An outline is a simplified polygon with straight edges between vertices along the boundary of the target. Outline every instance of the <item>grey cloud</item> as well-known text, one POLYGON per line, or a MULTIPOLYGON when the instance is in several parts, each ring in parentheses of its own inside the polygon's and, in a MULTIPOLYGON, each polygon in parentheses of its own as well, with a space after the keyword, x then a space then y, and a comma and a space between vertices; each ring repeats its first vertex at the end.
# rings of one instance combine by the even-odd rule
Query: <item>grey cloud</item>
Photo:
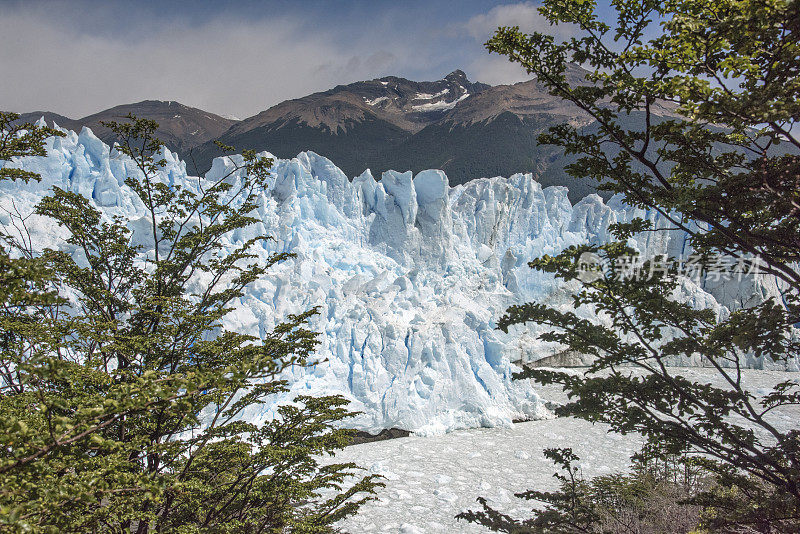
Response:
MULTIPOLYGON (((531 2, 518 3, 496 6, 484 14, 477 15, 469 19, 463 26, 464 30, 475 40, 484 44, 500 26, 519 26, 521 31, 528 33, 539 32, 553 34, 558 40, 574 35, 576 29, 571 25, 561 25, 554 27, 538 11, 539 4, 531 2)), ((530 79, 532 77, 517 63, 512 63, 502 56, 485 54, 477 56, 469 63, 469 71, 479 80, 492 84, 508 84, 530 79)))
POLYGON ((313 19, 314 12, 295 18, 277 13, 266 19, 253 20, 235 17, 232 13, 194 22, 142 12, 125 19, 109 6, 91 4, 86 0, 72 0, 68 3, 18 3, 11 7, 0 5, 0 64, 4 70, 0 82, 0 109, 20 111, 48 110, 76 118, 119 104, 149 99, 173 100, 221 114, 248 117, 281 101, 343 84, 392 74, 417 79, 435 79, 458 67, 466 70, 472 79, 492 83, 507 83, 527 78, 523 70, 496 56, 490 57, 480 46, 498 25, 516 23, 528 29, 541 29, 543 22, 532 3, 498 6, 465 22, 456 16, 447 23, 413 17, 399 18, 387 12, 370 20, 353 19, 344 27, 326 27, 324 18, 313 19))
POLYGON ((543 16, 538 13, 538 5, 530 2, 519 3, 496 6, 486 13, 475 16, 468 20, 465 25, 467 32, 475 39, 483 42, 489 39, 497 28, 503 26, 518 26, 525 32, 546 31, 550 29, 550 24, 543 16))
POLYGON ((300 21, 276 18, 262 21, 247 22, 218 18, 197 27, 160 23, 144 27, 134 40, 128 36, 117 38, 107 32, 79 33, 66 21, 48 18, 41 10, 13 10, 0 15, 0 60, 4 73, 0 80, 0 109, 23 111, 45 109, 77 118, 118 104, 148 99, 174 100, 224 115, 249 116, 283 100, 330 88, 334 85, 384 75, 389 68, 402 66, 397 58, 415 56, 393 45, 392 52, 378 49, 366 39, 359 43, 344 45, 322 31, 309 32, 300 21))
POLYGON ((509 84, 531 79, 531 75, 527 74, 524 68, 517 63, 510 63, 506 57, 494 56, 478 57, 469 64, 469 71, 474 78, 490 85, 509 84))

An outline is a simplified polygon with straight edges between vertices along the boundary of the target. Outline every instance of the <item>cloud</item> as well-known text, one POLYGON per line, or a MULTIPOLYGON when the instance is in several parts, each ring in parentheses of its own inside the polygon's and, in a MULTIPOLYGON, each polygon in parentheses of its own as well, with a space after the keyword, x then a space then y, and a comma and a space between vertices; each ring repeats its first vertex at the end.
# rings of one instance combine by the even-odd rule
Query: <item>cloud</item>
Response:
POLYGON ((465 27, 470 36, 479 41, 484 42, 490 38, 498 27, 505 26, 519 26, 521 30, 528 33, 537 32, 546 32, 551 31, 551 25, 543 16, 538 13, 538 4, 531 2, 521 2, 523 3, 501 5, 493 8, 485 14, 480 14, 473 17, 466 22, 465 27))
POLYGON ((479 57, 473 60, 468 67, 468 71, 473 79, 492 85, 511 84, 531 79, 533 77, 527 73, 524 68, 517 63, 511 63, 504 57, 494 55, 490 56, 479 57))
MULTIPOLYGON (((571 25, 564 25, 554 26, 543 16, 538 12, 539 4, 532 2, 498 5, 485 13, 474 16, 462 25, 464 29, 476 42, 484 43, 489 40, 498 28, 504 26, 519 26, 520 30, 526 33, 540 32, 553 35, 558 39, 563 39, 575 34, 575 28, 571 25)), ((511 63, 503 56, 485 54, 475 56, 471 61, 468 67, 469 71, 476 79, 489 84, 509 84, 531 79, 530 75, 517 63, 511 63)))
MULTIPOLYGON (((0 81, 0 109, 27 111, 44 109, 77 118, 120 104, 148 99, 174 100, 217 113, 247 117, 283 100, 327 89, 334 85, 385 75, 401 68, 416 53, 402 49, 403 44, 387 40, 388 46, 376 46, 374 39, 363 38, 354 43, 344 43, 336 35, 322 31, 310 31, 307 20, 281 16, 251 22, 218 16, 193 26, 170 20, 131 21, 131 27, 109 32, 109 24, 126 22, 110 20, 108 11, 96 16, 97 31, 86 30, 86 17, 79 26, 43 9, 12 9, 3 11, 0 7, 0 63, 4 66, 0 81)), ((76 12, 72 16, 91 17, 91 13, 76 12)))
POLYGON ((484 11, 483 2, 466 3, 463 12, 455 12, 448 4, 415 2, 399 5, 359 2, 276 4, 260 0, 227 6, 195 0, 175 4, 152 1, 128 2, 121 0, 72 0, 68 2, 0 1, 0 109, 19 111, 47 110, 77 118, 120 104, 150 99, 172 100, 220 114, 248 117, 286 99, 296 98, 338 85, 392 74, 418 80, 435 80, 460 67, 476 80, 491 83, 509 83, 529 78, 521 68, 496 55, 489 56, 482 44, 500 24, 518 24, 528 32, 549 28, 532 3, 506 4, 484 11))

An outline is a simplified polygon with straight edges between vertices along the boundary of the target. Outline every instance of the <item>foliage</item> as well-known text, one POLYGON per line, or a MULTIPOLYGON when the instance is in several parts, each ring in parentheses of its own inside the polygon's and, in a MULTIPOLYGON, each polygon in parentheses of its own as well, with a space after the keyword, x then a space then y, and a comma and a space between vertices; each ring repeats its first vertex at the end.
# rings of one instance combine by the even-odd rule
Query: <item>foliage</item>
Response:
MULTIPOLYGON (((335 427, 352 414, 341 397, 302 397, 279 409, 278 417, 262 424, 247 422, 242 415, 265 399, 288 390, 280 372, 308 362, 318 341, 306 322, 315 310, 289 317, 261 339, 224 329, 221 322, 245 287, 288 255, 276 253, 266 264, 255 262, 252 249, 268 237, 256 235, 233 250, 222 248, 225 237, 256 222, 251 214, 265 186, 271 162, 247 150, 231 172, 215 181, 199 180, 196 186, 165 183, 158 171, 165 165, 154 122, 129 116, 129 123, 106 123, 123 142, 114 148, 136 164, 125 184, 137 195, 149 229, 135 238, 123 219, 105 216, 81 195, 57 188, 36 209, 66 231, 69 252, 48 249, 39 255, 25 236, 4 235, 10 249, 1 260, 16 267, 2 275, 13 281, 3 289, 0 419, 0 528, 23 532, 325 532, 339 519, 355 512, 379 484, 370 476, 359 479, 355 464, 319 465, 317 458, 346 445, 349 433, 335 427)), ((8 115, 0 125, 10 138, 0 156, 41 155, 48 132, 40 128, 6 129, 16 117, 8 115)), ((31 177, 9 169, 8 178, 31 177)))
POLYGON ((535 303, 513 306, 499 322, 501 329, 532 322, 552 327, 541 339, 559 342, 596 359, 584 377, 540 369, 526 370, 517 377, 564 386, 571 400, 558 413, 608 423, 615 432, 641 432, 651 448, 665 454, 689 453, 714 479, 715 488, 694 497, 708 511, 702 521, 705 528, 747 531, 796 531, 800 525, 800 433, 778 430, 770 418, 775 410, 800 402, 798 384, 787 381, 759 399, 742 386, 741 362, 744 355, 782 363, 799 356, 794 325, 800 322, 800 187, 800 146, 795 127, 800 117, 800 2, 781 0, 688 0, 613 2, 610 17, 592 1, 546 0, 539 11, 553 24, 571 24, 575 36, 560 44, 546 34, 525 35, 517 28, 500 28, 486 46, 523 66, 554 94, 574 104, 595 123, 582 129, 565 124, 552 128, 539 141, 559 145, 578 158, 568 169, 573 176, 594 178, 604 190, 622 194, 627 203, 659 214, 674 229, 682 230, 707 271, 714 264, 739 264, 775 278, 782 298, 747 302, 725 318, 681 300, 679 288, 685 281, 676 258, 645 262, 636 277, 624 269, 636 255, 628 240, 636 233, 660 231, 642 220, 612 226, 617 242, 569 248, 557 256, 537 259, 530 265, 578 286, 572 306, 592 310, 600 322, 535 303), (668 364, 699 358, 721 377, 726 387, 714 387, 682 378, 668 364), (596 254, 604 268, 589 278, 579 264, 584 253, 596 254), (575 82, 576 67, 571 62, 590 69, 575 82))
POLYGON ((661 458, 652 456, 636 456, 630 473, 599 476, 588 480, 583 477, 578 464, 579 458, 569 449, 545 449, 545 456, 558 465, 561 471, 553 475, 561 482, 557 492, 528 491, 517 495, 521 498, 545 503, 546 507, 533 518, 522 522, 491 509, 484 499, 479 499, 484 510, 464 512, 460 517, 486 526, 496 531, 515 533, 583 532, 617 534, 628 533, 655 534, 667 532, 691 532, 701 519, 701 506, 684 503, 690 496, 704 490, 710 482, 702 476, 702 470, 684 462, 684 458, 671 456, 661 458))

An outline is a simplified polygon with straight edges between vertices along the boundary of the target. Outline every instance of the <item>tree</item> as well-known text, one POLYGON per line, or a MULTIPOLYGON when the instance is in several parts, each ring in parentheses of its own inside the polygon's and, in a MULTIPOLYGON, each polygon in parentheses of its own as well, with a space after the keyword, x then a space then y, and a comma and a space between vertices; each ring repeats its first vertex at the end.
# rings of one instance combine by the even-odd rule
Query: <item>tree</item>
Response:
MULTIPOLYGON (((349 432, 335 427, 350 415, 343 397, 298 397, 293 404, 280 407, 278 418, 260 425, 243 420, 243 411, 286 388, 281 371, 308 362, 318 341, 306 322, 315 310, 289 317, 262 339, 223 329, 221 322, 245 287, 289 255, 276 253, 266 264, 256 263, 250 249, 268 237, 256 236, 232 250, 223 248, 224 237, 255 222, 252 212, 265 185, 271 161, 246 151, 230 173, 215 181, 198 180, 197 184, 168 184, 159 173, 164 164, 154 122, 129 116, 129 123, 107 123, 122 142, 114 148, 136 165, 126 184, 140 200, 149 226, 146 246, 137 246, 124 220, 104 216, 85 197, 57 188, 37 205, 37 214, 51 218, 68 233, 67 243, 76 254, 50 249, 38 255, 29 242, 9 233, 3 236, 11 251, 0 259, 20 267, 3 275, 14 281, 3 295, 0 421, 0 525, 17 531, 56 532, 325 532, 371 497, 378 482, 371 476, 359 478, 355 464, 320 465, 317 458, 347 444, 349 432), (18 288, 33 288, 34 299, 18 288)), ((17 116, 2 115, 2 158, 43 153, 43 142, 51 131, 29 125, 13 130, 9 125, 17 116)), ((4 178, 36 178, 9 168, 4 178)))
MULTIPOLYGON (((745 354, 780 362, 799 357, 794 325, 800 321, 800 158, 796 124, 800 121, 800 2, 782 0, 689 0, 613 2, 613 14, 603 17, 594 1, 546 0, 539 11, 553 24, 572 24, 577 36, 562 43, 543 33, 524 34, 517 28, 500 28, 486 46, 524 67, 555 95, 571 102, 594 122, 591 127, 556 126, 539 141, 559 145, 579 159, 567 169, 575 177, 593 177, 601 190, 622 194, 628 204, 657 212, 669 227, 686 232, 692 250, 707 270, 715 263, 737 264, 777 278, 782 298, 749 303, 725 319, 678 298, 682 274, 679 259, 637 259, 627 239, 641 232, 661 231, 642 219, 612 227, 617 242, 569 248, 555 257, 542 257, 530 265, 578 285, 573 308, 592 308, 605 322, 591 321, 535 303, 511 307, 497 325, 503 330, 532 321, 553 328, 540 337, 596 358, 584 377, 533 368, 517 376, 564 386, 571 400, 557 413, 608 423, 615 432, 641 432, 650 454, 685 455, 713 476, 716 486, 693 499, 704 506, 703 527, 795 532, 800 524, 800 433, 778 429, 769 418, 775 409, 800 403, 797 383, 785 382, 760 399, 742 388, 741 359, 745 354), (667 363, 697 355, 724 380, 723 388, 696 383, 676 374, 667 363), (588 277, 578 260, 588 252, 604 267, 588 277), (624 266, 632 261, 643 261, 642 271, 653 276, 628 276, 624 266), (571 62, 590 69, 576 80, 571 62)), ((469 515, 472 520, 509 531, 524 525, 497 516, 486 504, 483 512, 469 515)))

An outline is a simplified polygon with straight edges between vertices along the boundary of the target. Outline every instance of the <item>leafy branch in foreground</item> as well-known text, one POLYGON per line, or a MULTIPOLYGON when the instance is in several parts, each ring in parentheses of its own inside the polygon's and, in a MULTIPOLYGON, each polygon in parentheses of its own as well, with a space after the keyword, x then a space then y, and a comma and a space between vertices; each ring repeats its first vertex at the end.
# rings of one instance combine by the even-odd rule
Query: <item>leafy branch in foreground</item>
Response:
MULTIPOLYGON (((611 227, 617 242, 571 248, 554 257, 536 259, 530 266, 578 286, 571 312, 534 303, 511 307, 498 324, 504 330, 530 322, 550 327, 541 337, 596 358, 583 377, 557 370, 527 369, 516 377, 564 386, 570 400, 557 413, 609 424, 614 432, 639 432, 647 441, 648 449, 667 458, 678 454, 701 466, 713 484, 690 495, 691 502, 704 507, 696 528, 740 532, 795 532, 800 526, 800 434, 775 423, 774 412, 799 404, 800 392, 795 382, 785 382, 759 398, 743 386, 742 360, 784 363, 798 360, 798 338, 794 326, 800 322, 800 141, 795 133, 800 114, 800 2, 783 0, 651 1, 612 3, 613 15, 602 15, 594 2, 546 0, 539 11, 553 24, 573 24, 575 36, 561 43, 542 33, 526 35, 517 28, 500 28, 486 46, 526 68, 554 95, 572 103, 594 122, 585 128, 562 124, 540 138, 540 142, 559 145, 579 159, 568 168, 572 176, 595 178, 600 189, 622 194, 627 204, 657 213, 664 226, 685 232, 689 249, 706 265, 722 260, 761 270, 740 288, 747 292, 728 315, 697 307, 682 296, 686 282, 675 258, 645 261, 639 276, 628 276, 620 267, 637 255, 630 242, 643 232, 665 232, 640 219, 611 227), (698 360, 715 371, 718 387, 681 377, 671 365, 698 360), (589 252, 608 267, 591 277, 582 276, 581 257, 589 252), (775 292, 762 289, 774 282, 775 292)), ((600 522, 552 527, 555 532, 600 532, 600 522)), ((488 507, 481 516, 463 516, 491 527, 488 507)), ((550 508, 548 512, 566 518, 571 508, 550 508)))
MULTIPOLYGON (((135 163, 125 183, 134 194, 147 228, 134 236, 125 220, 104 215, 82 196, 56 187, 35 209, 65 230, 68 253, 58 249, 36 253, 28 240, 7 236, 11 254, 0 258, 18 267, 7 274, 10 290, 3 292, 0 408, 0 528, 41 532, 90 531, 129 532, 326 532, 335 521, 355 512, 380 484, 373 476, 360 477, 354 463, 321 466, 317 459, 346 445, 349 435, 339 424, 352 414, 341 397, 299 397, 293 404, 280 407, 276 417, 259 425, 245 420, 247 410, 289 389, 280 377, 285 368, 310 362, 318 339, 306 326, 315 309, 288 318, 261 339, 224 329, 222 321, 245 288, 288 255, 279 253, 260 263, 252 250, 267 236, 257 236, 238 244, 227 240, 231 233, 257 222, 252 213, 267 184, 270 161, 247 151, 226 174, 214 180, 197 179, 197 183, 169 184, 160 172, 165 165, 154 122, 129 116, 129 123, 107 123, 121 141, 114 149, 135 163)), ((15 152, 1 152, 0 157, 43 154, 46 135, 39 129, 16 130, 15 152)))
POLYGON ((478 499, 484 509, 477 511, 468 511, 461 514, 460 518, 488 526, 497 531, 513 533, 560 532, 646 533, 689 532, 701 521, 703 508, 699 505, 686 503, 691 496, 707 489, 711 482, 698 466, 692 466, 684 456, 656 457, 636 456, 630 473, 599 476, 588 480, 584 478, 577 466, 580 459, 569 449, 545 449, 545 456, 558 465, 561 471, 553 475, 559 482, 559 489, 553 492, 529 491, 518 494, 519 498, 545 503, 546 507, 533 518, 521 521, 492 509, 485 499, 478 499))

